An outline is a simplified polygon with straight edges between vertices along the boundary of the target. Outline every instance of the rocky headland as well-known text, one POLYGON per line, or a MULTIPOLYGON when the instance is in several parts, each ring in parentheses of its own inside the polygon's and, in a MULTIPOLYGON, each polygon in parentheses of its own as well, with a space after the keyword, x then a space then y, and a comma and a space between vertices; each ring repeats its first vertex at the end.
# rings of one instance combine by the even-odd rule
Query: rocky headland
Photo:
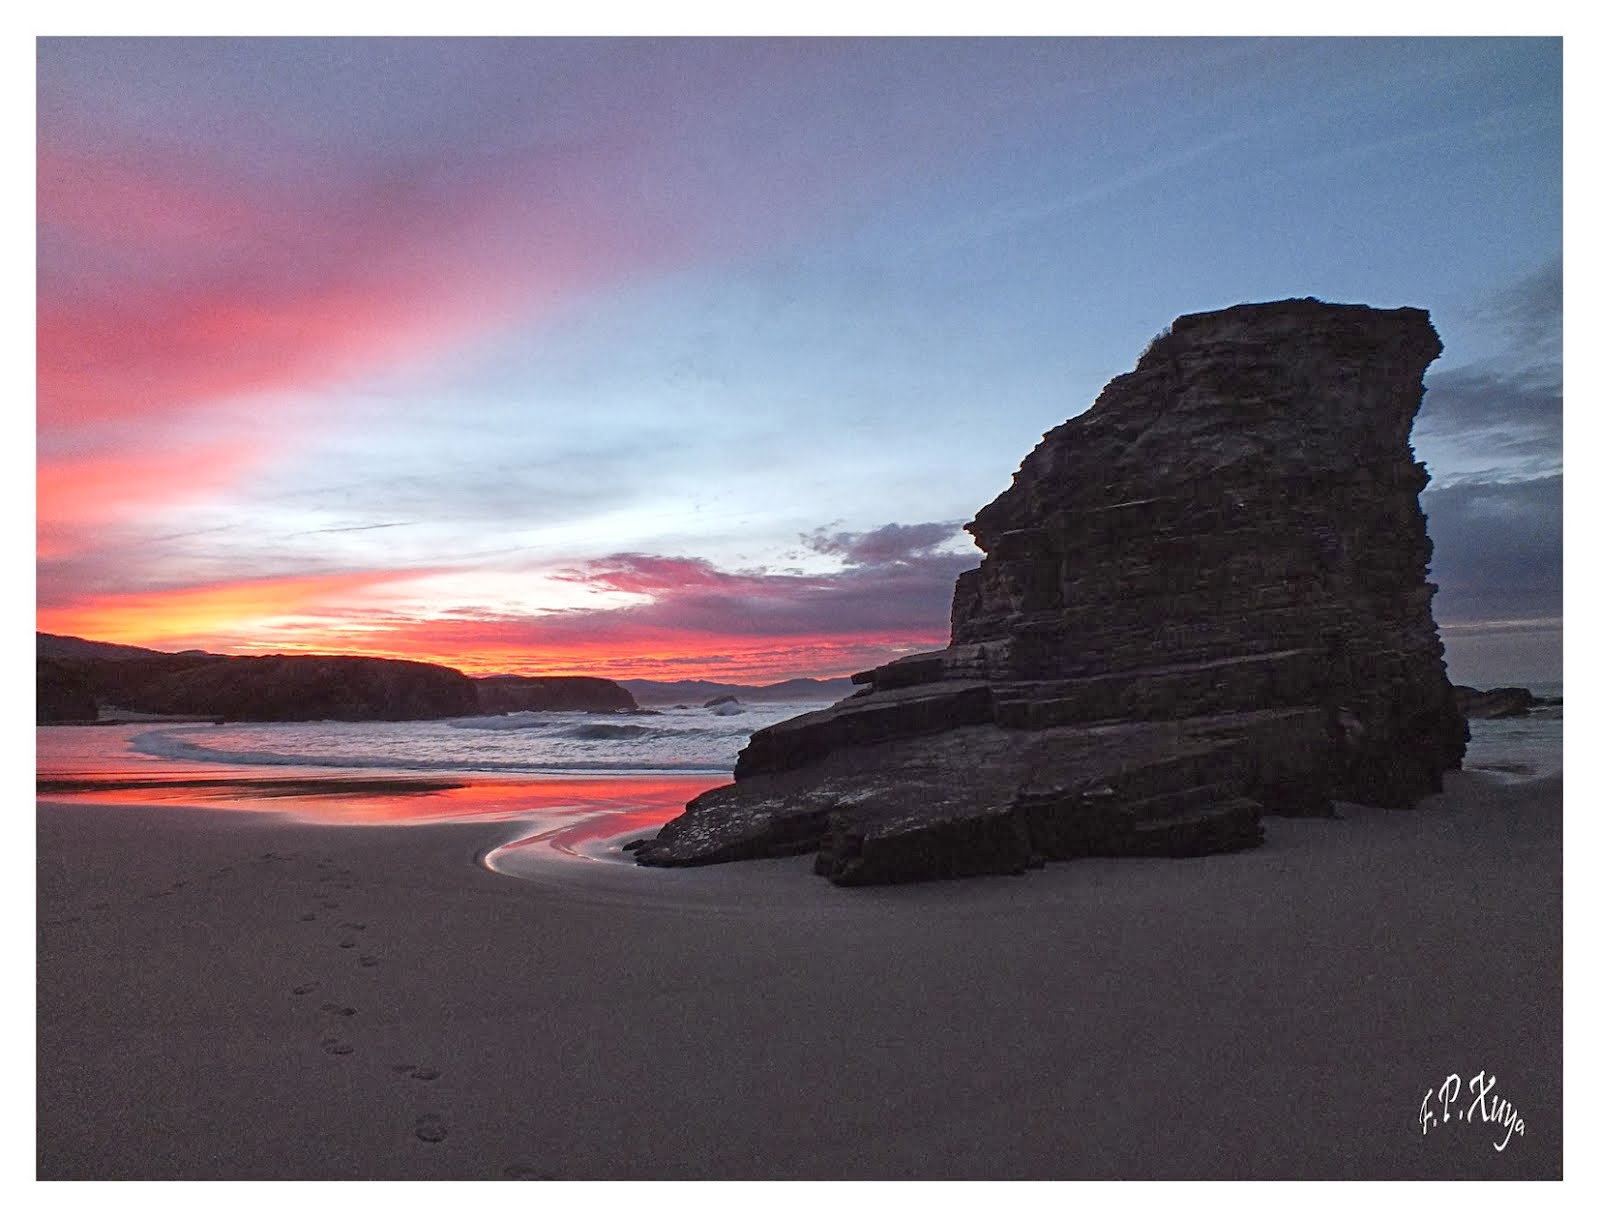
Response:
POLYGON ((200 652, 166 653, 42 634, 38 634, 37 717, 38 723, 97 722, 102 705, 147 714, 246 721, 375 720, 417 720, 530 711, 636 711, 633 695, 611 680, 591 677, 472 677, 442 665, 382 658, 307 655, 225 656, 200 652))
POLYGON ((480 714, 493 714, 526 711, 632 712, 638 709, 634 696, 610 679, 580 676, 535 677, 493 676, 474 679, 480 714))
POLYGON ((1134 371, 1111 381, 1090 410, 1048 432, 1003 493, 966 526, 987 558, 955 584, 950 646, 856 675, 861 691, 834 706, 757 731, 739 757, 734 783, 699 795, 653 839, 632 845, 639 863, 671 867, 815 851, 817 872, 842 885, 1019 871, 1047 861, 1099 854, 1200 854, 1258 845, 1263 814, 1326 814, 1334 799, 1403 808, 1440 789, 1443 772, 1459 767, 1469 733, 1444 669, 1427 576, 1431 550, 1417 496, 1429 478, 1408 443, 1426 368, 1442 347, 1425 311, 1286 300, 1181 317, 1148 347, 1134 371))

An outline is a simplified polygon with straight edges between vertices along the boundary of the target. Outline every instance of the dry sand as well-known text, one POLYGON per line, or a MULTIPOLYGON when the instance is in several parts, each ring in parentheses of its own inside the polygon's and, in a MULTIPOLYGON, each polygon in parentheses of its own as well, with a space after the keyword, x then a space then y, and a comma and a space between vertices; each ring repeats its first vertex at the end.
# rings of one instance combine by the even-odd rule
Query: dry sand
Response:
POLYGON ((558 861, 524 879, 491 873, 476 860, 509 835, 505 824, 327 828, 253 814, 41 802, 38 837, 38 1174, 45 1178, 1224 1178, 1559 1177, 1562 1171, 1561 779, 1509 785, 1469 773, 1414 813, 1341 807, 1344 820, 1270 821, 1264 849, 1202 860, 1087 860, 1014 877, 847 892, 810 876, 805 858, 672 872, 558 861), (1423 1095, 1458 1073, 1464 1110, 1480 1069, 1519 1113, 1523 1134, 1460 1118, 1420 1132, 1423 1095))

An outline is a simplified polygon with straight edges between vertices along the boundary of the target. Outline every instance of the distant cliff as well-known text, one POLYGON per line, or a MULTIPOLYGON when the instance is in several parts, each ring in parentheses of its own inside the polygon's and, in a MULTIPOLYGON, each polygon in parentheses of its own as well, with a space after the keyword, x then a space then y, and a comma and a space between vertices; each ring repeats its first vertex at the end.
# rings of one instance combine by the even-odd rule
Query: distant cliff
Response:
POLYGON ((619 682, 643 705, 704 705, 713 697, 731 696, 746 704, 778 702, 835 701, 852 693, 853 686, 849 678, 827 679, 798 678, 763 686, 744 685, 702 680, 655 681, 644 679, 632 679, 619 682))
POLYGON ((541 677, 493 676, 475 680, 480 714, 495 714, 522 711, 563 711, 626 712, 638 709, 635 700, 628 690, 608 679, 578 676, 541 677))
POLYGON ((414 720, 502 713, 514 710, 589 710, 626 711, 636 709, 632 696, 613 681, 588 677, 497 677, 474 679, 445 666, 393 659, 316 655, 220 656, 200 652, 166 653, 43 634, 38 634, 37 722, 94 721, 101 705, 143 713, 256 721, 359 720, 414 720))

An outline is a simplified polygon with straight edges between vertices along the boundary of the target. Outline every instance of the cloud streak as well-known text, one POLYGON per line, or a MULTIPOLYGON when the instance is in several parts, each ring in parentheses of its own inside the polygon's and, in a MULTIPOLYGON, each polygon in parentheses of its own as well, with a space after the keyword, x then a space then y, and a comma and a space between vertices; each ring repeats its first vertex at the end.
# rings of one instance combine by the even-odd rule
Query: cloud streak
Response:
POLYGON ((430 571, 362 571, 227 582, 133 594, 104 594, 39 612, 40 630, 173 649, 328 651, 427 659, 479 673, 514 671, 535 674, 586 672, 607 676, 706 676, 764 680, 803 675, 839 675, 948 643, 950 597, 956 575, 973 564, 973 556, 935 550, 952 535, 950 524, 891 525, 859 534, 814 533, 853 556, 838 572, 807 574, 763 570, 729 571, 698 557, 621 553, 558 572, 554 578, 592 596, 599 606, 510 614, 467 604, 399 612, 395 607, 430 571))
POLYGON ((1414 433, 1418 447, 1439 453, 1448 470, 1443 483, 1465 475, 1476 481, 1544 477, 1561 471, 1563 458, 1563 270, 1557 259, 1487 299, 1470 314, 1497 334, 1501 349, 1493 356, 1430 376, 1414 433), (1466 458, 1473 463, 1466 472, 1460 469, 1466 458))

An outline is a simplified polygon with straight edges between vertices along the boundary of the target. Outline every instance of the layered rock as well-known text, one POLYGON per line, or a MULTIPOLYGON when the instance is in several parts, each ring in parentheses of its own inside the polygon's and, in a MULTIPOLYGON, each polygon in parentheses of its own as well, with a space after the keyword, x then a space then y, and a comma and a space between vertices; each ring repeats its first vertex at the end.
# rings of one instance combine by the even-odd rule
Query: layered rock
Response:
POLYGON ((1326 811, 1332 798, 1402 808, 1439 789, 1442 771, 1459 766, 1468 733, 1445 673, 1426 574, 1431 551, 1417 497, 1428 477, 1408 445, 1425 369, 1442 348, 1425 312, 1293 300, 1183 317, 1148 347, 1134 371, 1109 383, 1092 409, 1047 433, 1004 492, 967 526, 987 558, 956 581, 950 647, 857 675, 862 692, 836 706, 756 732, 738 760, 734 785, 704 794, 635 854, 642 864, 683 865, 817 848, 819 871, 844 884, 1016 870, 1029 862, 1097 853, 1202 853, 1259 842, 1261 813, 1326 811))

